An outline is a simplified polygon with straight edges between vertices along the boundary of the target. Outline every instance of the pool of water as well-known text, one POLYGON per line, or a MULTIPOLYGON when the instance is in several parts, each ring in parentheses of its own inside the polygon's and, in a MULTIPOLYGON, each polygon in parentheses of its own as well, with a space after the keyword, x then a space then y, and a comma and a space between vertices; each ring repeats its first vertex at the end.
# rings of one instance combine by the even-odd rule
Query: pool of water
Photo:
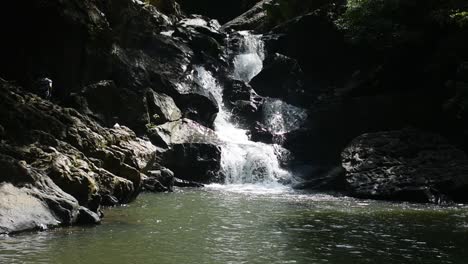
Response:
POLYGON ((0 237, 0 263, 208 263, 361 263, 468 263, 468 208, 461 206, 443 207, 402 203, 393 203, 363 200, 319 194, 298 193, 285 187, 244 185, 230 186, 213 185, 202 189, 179 189, 173 194, 142 194, 137 201, 127 206, 107 209, 102 225, 94 227, 73 227, 56 229, 42 232, 0 237))

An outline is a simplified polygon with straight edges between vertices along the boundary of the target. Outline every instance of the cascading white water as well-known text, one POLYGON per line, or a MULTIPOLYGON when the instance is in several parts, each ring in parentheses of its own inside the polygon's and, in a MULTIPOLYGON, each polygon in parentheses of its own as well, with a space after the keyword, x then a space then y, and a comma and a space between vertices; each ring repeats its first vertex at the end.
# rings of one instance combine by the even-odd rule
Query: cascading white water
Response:
POLYGON ((242 53, 235 56, 234 61, 234 66, 233 77, 236 79, 242 80, 246 82, 250 82, 256 75, 260 73, 263 68, 264 52, 264 44, 259 35, 251 35, 248 31, 240 31, 241 41, 240 46, 241 44, 242 53))
POLYGON ((266 126, 267 130, 273 134, 275 142, 280 143, 284 140, 284 135, 289 132, 299 129, 307 119, 308 115, 306 110, 286 103, 278 99, 270 98, 266 98, 262 108, 263 120, 266 126))
MULTIPOLYGON (((200 66, 195 69, 194 80, 200 85, 212 93, 220 107, 220 110, 214 124, 215 126, 215 131, 223 143, 222 150, 222 172, 226 178, 226 184, 232 185, 245 184, 264 184, 262 185, 275 184, 281 180, 285 180, 290 177, 289 172, 281 168, 277 155, 279 146, 250 141, 247 135, 247 131, 239 128, 231 122, 231 114, 225 107, 223 101, 223 89, 211 73, 204 68, 200 66)), ((246 32, 242 32, 242 54, 235 56, 234 63, 233 76, 248 82, 262 70, 263 64, 263 44, 259 37, 250 34, 246 32)))

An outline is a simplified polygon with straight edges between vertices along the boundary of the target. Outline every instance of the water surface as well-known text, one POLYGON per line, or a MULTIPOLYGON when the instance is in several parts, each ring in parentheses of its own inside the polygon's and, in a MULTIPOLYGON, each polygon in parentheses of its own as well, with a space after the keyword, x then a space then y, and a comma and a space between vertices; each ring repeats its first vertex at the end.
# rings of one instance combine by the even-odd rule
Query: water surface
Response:
POLYGON ((171 194, 144 194, 134 203, 124 207, 108 209, 103 224, 95 227, 72 227, 0 238, 0 263, 225 263, 445 263, 468 263, 468 209, 464 207, 444 207, 358 200, 321 194, 301 194, 291 191, 285 187, 245 185, 233 186, 214 186, 199 190, 189 189, 179 190, 171 194))

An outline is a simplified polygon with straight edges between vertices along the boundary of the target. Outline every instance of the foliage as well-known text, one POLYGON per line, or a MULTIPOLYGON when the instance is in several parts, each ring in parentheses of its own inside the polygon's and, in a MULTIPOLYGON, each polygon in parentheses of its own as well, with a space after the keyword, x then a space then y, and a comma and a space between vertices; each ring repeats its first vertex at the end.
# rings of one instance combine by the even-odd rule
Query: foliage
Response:
POLYGON ((276 0, 266 6, 268 16, 268 20, 270 24, 279 24, 283 22, 287 21, 293 18, 307 13, 315 11, 321 8, 328 7, 326 8, 333 7, 338 5, 344 1, 336 0, 276 0))
POLYGON ((406 0, 348 0, 346 10, 343 14, 336 22, 339 27, 346 31, 351 38, 358 41, 366 41, 372 44, 390 45, 394 40, 404 41, 405 37, 417 32, 435 30, 434 25, 438 25, 444 27, 455 23, 462 27, 468 25, 468 8, 464 0, 414 0, 410 1, 406 0), (453 11, 455 7, 461 8, 453 11))
POLYGON ((459 27, 464 28, 468 28, 468 11, 464 11, 456 10, 451 13, 449 17, 451 18, 453 22, 457 24, 459 27))

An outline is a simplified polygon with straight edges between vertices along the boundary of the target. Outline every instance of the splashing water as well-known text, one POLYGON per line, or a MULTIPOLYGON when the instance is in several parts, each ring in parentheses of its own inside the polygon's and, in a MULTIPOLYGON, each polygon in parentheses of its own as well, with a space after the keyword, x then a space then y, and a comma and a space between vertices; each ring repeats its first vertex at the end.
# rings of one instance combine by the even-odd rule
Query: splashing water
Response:
POLYGON ((260 73, 263 68, 264 52, 264 44, 259 35, 253 35, 246 31, 240 31, 239 33, 241 37, 241 54, 236 55, 234 59, 234 69, 233 76, 235 79, 242 80, 246 82, 250 82, 256 75, 260 73))
MULTIPOLYGON (((282 185, 277 182, 290 178, 289 172, 281 168, 278 155, 280 146, 272 145, 250 141, 247 135, 247 131, 239 128, 231 122, 231 114, 224 105, 223 100, 223 89, 212 74, 204 68, 200 66, 195 68, 194 80, 212 94, 220 107, 220 110, 214 124, 216 133, 223 143, 221 161, 222 172, 225 176, 227 185, 234 186, 248 186, 248 184, 260 184, 271 187, 275 186, 278 187, 282 185)), ((263 44, 258 36, 254 36, 244 32, 242 35, 244 38, 242 45, 245 53, 236 56, 234 60, 234 66, 233 75, 241 77, 242 80, 247 81, 251 79, 261 71, 263 66, 263 44)))
POLYGON ((286 103, 278 99, 266 98, 264 103, 262 112, 264 121, 267 126, 268 130, 272 133, 276 135, 282 135, 291 131, 299 129, 307 119, 308 115, 306 110, 286 103))
POLYGON ((222 88, 218 83, 211 73, 202 67, 197 67, 195 78, 199 84, 212 93, 220 106, 220 110, 214 124, 216 133, 223 143, 221 162, 222 172, 226 178, 226 184, 267 183, 275 183, 281 180, 289 177, 289 173, 281 168, 275 150, 275 146, 257 142, 250 141, 247 135, 247 131, 236 127, 233 123, 230 122, 231 114, 226 110, 222 101, 222 88))

